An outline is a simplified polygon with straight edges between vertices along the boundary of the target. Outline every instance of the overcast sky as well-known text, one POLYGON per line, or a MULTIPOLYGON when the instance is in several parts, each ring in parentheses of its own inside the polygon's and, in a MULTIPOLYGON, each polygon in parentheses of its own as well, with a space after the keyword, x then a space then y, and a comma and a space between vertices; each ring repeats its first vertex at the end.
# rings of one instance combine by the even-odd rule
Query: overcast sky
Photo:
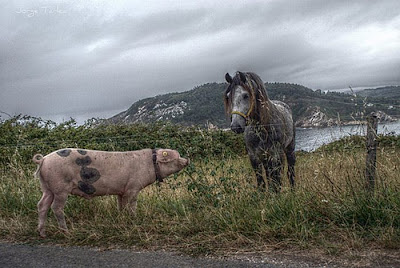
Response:
MULTIPOLYGON (((328 1, 320 0, 220 1, 216 0, 204 1, 142 1, 16 1, 0 0, 0 111, 13 115, 21 113, 59 121, 71 117, 82 120, 92 117, 109 117, 128 108, 134 102, 140 99, 166 93, 185 91, 208 82, 223 82, 225 73, 238 70, 256 72, 266 82, 286 82, 297 83, 315 89, 329 90, 349 87, 368 87, 400 84, 400 0, 370 0, 355 1, 343 0, 328 1)), ((7 118, 4 113, 0 113, 1 118, 7 118)))

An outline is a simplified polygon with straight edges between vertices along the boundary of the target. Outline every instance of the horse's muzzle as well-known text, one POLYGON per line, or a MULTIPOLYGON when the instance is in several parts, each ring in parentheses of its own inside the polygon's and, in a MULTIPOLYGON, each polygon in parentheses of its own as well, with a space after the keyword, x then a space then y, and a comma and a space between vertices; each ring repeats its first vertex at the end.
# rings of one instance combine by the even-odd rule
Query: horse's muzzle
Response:
POLYGON ((231 130, 237 134, 240 134, 244 132, 244 127, 243 127, 239 124, 231 124, 231 130))
POLYGON ((233 114, 232 116, 231 123, 230 128, 231 126, 231 130, 237 134, 240 134, 244 132, 246 124, 246 118, 238 114, 233 114))

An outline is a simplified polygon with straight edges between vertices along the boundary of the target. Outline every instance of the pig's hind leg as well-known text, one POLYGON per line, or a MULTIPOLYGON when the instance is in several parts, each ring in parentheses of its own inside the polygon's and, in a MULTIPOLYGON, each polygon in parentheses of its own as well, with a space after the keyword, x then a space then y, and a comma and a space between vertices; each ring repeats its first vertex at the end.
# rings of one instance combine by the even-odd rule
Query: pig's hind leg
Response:
POLYGON ((67 191, 62 193, 54 195, 54 200, 52 205, 52 209, 55 215, 58 222, 59 226, 64 232, 68 232, 68 229, 66 225, 64 213, 64 208, 68 195, 67 191))
POLYGON ((39 202, 38 203, 38 209, 39 219, 38 230, 41 237, 46 237, 45 230, 45 224, 48 211, 53 201, 54 197, 53 193, 47 190, 48 191, 44 191, 42 196, 39 202))

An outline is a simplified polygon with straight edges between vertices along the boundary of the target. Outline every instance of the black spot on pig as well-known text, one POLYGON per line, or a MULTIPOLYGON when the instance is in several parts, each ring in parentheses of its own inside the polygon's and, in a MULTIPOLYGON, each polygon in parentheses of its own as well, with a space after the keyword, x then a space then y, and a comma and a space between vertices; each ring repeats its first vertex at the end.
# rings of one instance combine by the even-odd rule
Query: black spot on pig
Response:
POLYGON ((73 179, 74 178, 68 177, 64 177, 64 181, 68 183, 70 183, 73 179))
POLYGON ((90 195, 94 194, 96 191, 95 187, 92 185, 88 183, 81 181, 79 181, 78 184, 78 188, 83 192, 90 195))
POLYGON ((82 155, 86 155, 87 153, 87 151, 86 150, 82 150, 80 149, 76 151, 78 152, 78 153, 82 155))
MULTIPOLYGON (((78 188, 83 192, 90 195, 96 192, 96 189, 92 184, 97 181, 100 177, 100 172, 95 168, 86 167, 92 163, 91 157, 87 156, 83 158, 77 158, 75 161, 78 166, 81 166, 80 175, 82 180, 78 182, 78 188)), ((86 154, 87 152, 83 150, 78 150, 78 152, 82 155, 86 154)))
POLYGON ((98 170, 94 168, 89 168, 85 166, 83 166, 80 172, 80 176, 81 176, 83 182, 89 183, 91 184, 95 182, 100 178, 100 174, 98 170))
POLYGON ((75 162, 76 162, 76 164, 83 167, 83 166, 87 166, 88 165, 92 162, 90 157, 88 156, 87 156, 83 158, 77 158, 75 162))
POLYGON ((57 151, 57 154, 62 157, 68 157, 70 155, 71 151, 71 149, 63 149, 65 150, 61 150, 57 151))

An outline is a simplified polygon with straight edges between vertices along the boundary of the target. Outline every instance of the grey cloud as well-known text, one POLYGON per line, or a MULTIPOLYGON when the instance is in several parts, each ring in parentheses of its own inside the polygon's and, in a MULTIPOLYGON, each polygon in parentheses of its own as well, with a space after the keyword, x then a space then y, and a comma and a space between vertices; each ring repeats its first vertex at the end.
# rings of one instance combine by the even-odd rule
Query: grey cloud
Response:
POLYGON ((187 90, 200 84, 214 81, 222 82, 224 73, 239 70, 256 72, 266 81, 292 82, 315 88, 331 89, 341 87, 364 85, 399 84, 398 68, 400 61, 400 52, 392 47, 400 44, 399 36, 400 20, 398 16, 400 1, 325 1, 311 0, 297 1, 284 0, 280 1, 210 1, 210 5, 191 2, 184 6, 171 2, 148 6, 143 2, 123 5, 100 2, 101 6, 79 1, 7 2, 0 12, 0 24, 7 26, 0 29, 0 110, 12 113, 25 113, 44 116, 51 114, 101 114, 107 111, 123 110, 138 99, 163 93, 187 90), (393 30, 393 36, 384 37, 392 43, 385 52, 379 43, 361 44, 370 29, 382 32, 393 30), (17 12, 21 9, 40 9, 39 13, 32 17, 17 12), (60 8, 63 14, 46 14, 41 7, 60 8))

